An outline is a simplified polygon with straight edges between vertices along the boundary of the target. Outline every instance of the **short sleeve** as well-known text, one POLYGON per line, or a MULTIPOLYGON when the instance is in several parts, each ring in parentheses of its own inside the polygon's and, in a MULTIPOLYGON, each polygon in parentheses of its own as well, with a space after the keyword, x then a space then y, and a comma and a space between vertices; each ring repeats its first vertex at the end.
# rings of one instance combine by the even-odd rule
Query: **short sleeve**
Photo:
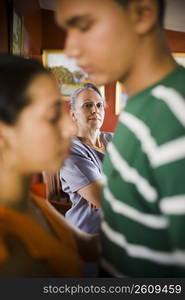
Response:
POLYGON ((61 169, 60 174, 62 185, 68 185, 71 191, 74 192, 95 181, 101 179, 101 176, 100 171, 98 167, 93 161, 90 157, 86 156, 81 153, 77 151, 73 151, 73 152, 70 156, 65 162, 64 167, 61 169))

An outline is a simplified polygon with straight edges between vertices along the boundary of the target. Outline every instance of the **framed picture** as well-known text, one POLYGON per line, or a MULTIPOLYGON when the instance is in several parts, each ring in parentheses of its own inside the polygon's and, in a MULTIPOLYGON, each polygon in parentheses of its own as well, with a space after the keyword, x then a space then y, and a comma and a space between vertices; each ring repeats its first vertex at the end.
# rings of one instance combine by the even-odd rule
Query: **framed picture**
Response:
POLYGON ((23 18, 13 7, 12 12, 12 16, 11 33, 11 53, 15 55, 22 55, 23 51, 23 18))
POLYGON ((54 75, 58 83, 61 88, 61 92, 65 100, 69 100, 70 95, 72 94, 74 90, 82 85, 86 82, 87 82, 88 74, 84 73, 76 64, 75 59, 70 58, 65 54, 63 50, 43 50, 43 54, 42 57, 44 66, 49 67, 54 75))
POLYGON ((126 103, 126 101, 128 97, 126 93, 126 91, 123 85, 119 82, 116 83, 115 101, 115 114, 118 115, 120 114, 120 112, 124 107, 126 103))
MULTIPOLYGON (((54 75, 58 83, 62 93, 63 99, 68 101, 70 98, 70 96, 75 90, 76 89, 81 86, 85 83, 90 82, 90 78, 89 78, 87 73, 85 73, 77 66, 76 61, 75 59, 71 58, 68 57, 63 50, 53 49, 55 50, 43 50, 42 59, 43 63, 45 67, 49 67, 54 75)), ((100 87, 100 91, 101 91, 103 98, 104 96, 104 87, 100 87)))
POLYGON ((178 63, 184 66, 185 68, 185 53, 172 53, 172 54, 177 62, 178 63))

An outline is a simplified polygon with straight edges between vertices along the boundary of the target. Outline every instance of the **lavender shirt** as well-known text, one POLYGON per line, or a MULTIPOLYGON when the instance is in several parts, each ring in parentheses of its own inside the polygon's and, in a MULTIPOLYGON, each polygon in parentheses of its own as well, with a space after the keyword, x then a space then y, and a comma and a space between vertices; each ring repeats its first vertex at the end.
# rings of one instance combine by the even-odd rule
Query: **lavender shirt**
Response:
MULTIPOLYGON (((93 182, 97 180, 101 180, 101 173, 102 165, 104 154, 82 143, 78 138, 74 137, 72 141, 72 145, 69 158, 65 162, 63 167, 60 172, 60 177, 63 191, 69 194, 70 199, 72 203, 72 207, 67 212, 65 216, 70 222, 82 230, 89 233, 95 233, 99 232, 100 224, 100 209, 96 210, 92 210, 89 205, 87 201, 79 195, 76 191, 93 182)), ((109 142, 112 136, 112 133, 105 132, 101 132, 101 138, 106 145, 109 142)))

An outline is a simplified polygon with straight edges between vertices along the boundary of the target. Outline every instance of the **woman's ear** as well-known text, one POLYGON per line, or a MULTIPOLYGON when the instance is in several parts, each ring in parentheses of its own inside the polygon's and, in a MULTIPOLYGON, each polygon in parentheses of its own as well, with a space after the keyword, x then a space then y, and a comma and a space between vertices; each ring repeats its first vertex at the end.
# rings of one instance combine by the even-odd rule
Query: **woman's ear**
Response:
POLYGON ((7 125, 0 121, 0 157, 1 165, 2 165, 6 166, 7 170, 9 168, 15 168, 17 164, 17 155, 15 150, 16 148, 16 135, 14 131, 12 126, 7 125))
POLYGON ((7 166, 7 162, 6 155, 10 147, 9 146, 9 139, 7 135, 6 125, 2 122, 0 120, 0 160, 2 165, 3 163, 4 165, 5 161, 7 166))
POLYGON ((156 0, 135 0, 130 2, 128 9, 129 7, 129 13, 131 17, 132 23, 134 23, 135 31, 137 34, 142 35, 147 34, 145 33, 149 32, 158 24, 159 20, 158 21, 159 15, 159 9, 158 4, 156 0))
POLYGON ((0 153, 2 148, 3 148, 4 142, 3 136, 1 135, 1 131, 0 134, 0 153))
POLYGON ((0 122, 0 148, 3 149, 1 148, 6 148, 11 145, 13 145, 15 138, 13 131, 11 126, 7 125, 1 121, 0 122))
POLYGON ((70 114, 73 121, 76 122, 76 118, 75 113, 74 111, 70 111, 70 114))
POLYGON ((5 126, 3 122, 0 122, 0 151, 5 147, 6 143, 5 127, 5 126))

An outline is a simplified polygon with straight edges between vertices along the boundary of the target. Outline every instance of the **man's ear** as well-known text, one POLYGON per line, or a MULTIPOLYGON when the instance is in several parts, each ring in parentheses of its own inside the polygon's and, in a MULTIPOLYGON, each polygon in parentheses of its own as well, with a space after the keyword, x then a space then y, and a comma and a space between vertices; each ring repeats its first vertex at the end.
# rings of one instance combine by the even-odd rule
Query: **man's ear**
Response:
POLYGON ((129 11, 132 21, 134 24, 136 33, 143 35, 149 32, 155 27, 157 26, 158 22, 159 9, 158 4, 156 0, 134 0, 129 2, 131 3, 128 5, 129 11))

